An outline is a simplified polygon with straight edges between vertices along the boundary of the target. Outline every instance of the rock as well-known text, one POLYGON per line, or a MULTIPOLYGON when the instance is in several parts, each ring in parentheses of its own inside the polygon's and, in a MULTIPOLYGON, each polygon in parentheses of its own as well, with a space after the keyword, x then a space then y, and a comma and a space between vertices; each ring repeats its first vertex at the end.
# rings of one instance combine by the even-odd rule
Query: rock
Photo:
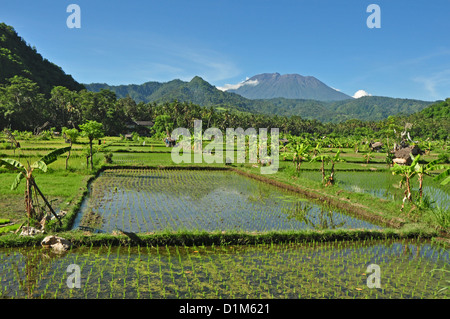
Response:
POLYGON ((67 251, 70 247, 70 245, 67 245, 60 242, 57 243, 53 245, 52 244, 52 248, 55 252, 60 253, 67 251))
POLYGON ((42 247, 51 248, 56 252, 62 252, 66 251, 72 246, 71 242, 63 238, 52 235, 45 237, 41 242, 42 247))
POLYGON ((32 236, 43 233, 43 231, 41 230, 39 230, 33 227, 28 227, 26 226, 22 228, 21 236, 32 236))

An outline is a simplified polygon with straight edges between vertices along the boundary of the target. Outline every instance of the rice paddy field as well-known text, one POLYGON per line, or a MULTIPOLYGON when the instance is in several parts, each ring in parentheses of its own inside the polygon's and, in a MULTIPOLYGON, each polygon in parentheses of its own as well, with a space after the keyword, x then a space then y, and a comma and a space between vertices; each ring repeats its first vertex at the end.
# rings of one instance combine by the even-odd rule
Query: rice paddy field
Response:
POLYGON ((25 298, 148 299, 222 298, 257 299, 335 298, 348 299, 368 298, 372 299, 399 298, 448 298, 450 290, 444 289, 450 279, 449 273, 441 270, 449 263, 449 252, 425 242, 404 241, 384 241, 369 240, 356 242, 291 242, 279 244, 266 244, 247 246, 139 246, 135 247, 125 246, 80 247, 69 251, 63 255, 55 255, 41 248, 0 249, 0 277, 2 297, 25 298), (67 284, 71 273, 67 271, 70 265, 80 266, 81 282, 79 289, 70 289, 67 284), (372 280, 368 267, 371 263, 378 265, 381 271, 380 288, 369 288, 368 282, 372 280))
POLYGON ((328 207, 320 206, 295 194, 264 183, 244 177, 233 172, 219 171, 181 170, 115 169, 103 171, 90 187, 90 194, 85 200, 74 224, 75 229, 80 226, 96 228, 109 233, 115 229, 137 233, 167 230, 246 231, 255 232, 310 229, 335 229, 339 228, 352 229, 380 229, 381 227, 328 207))
MULTIPOLYGON (((372 238, 365 236, 359 240, 316 240, 314 236, 307 240, 264 241, 254 244, 237 244, 226 242, 213 245, 196 241, 192 244, 124 243, 75 244, 66 252, 58 254, 37 244, 0 247, 0 298, 39 299, 317 299, 449 299, 450 283, 450 251, 447 245, 439 245, 428 237, 423 239, 420 234, 414 238, 372 238), (75 264, 80 270, 80 287, 70 287, 71 270, 75 264), (379 286, 372 286, 374 273, 371 264, 379 268, 379 286)), ((71 226, 59 235, 77 238, 113 237, 125 232, 140 236, 204 232, 217 234, 242 233, 251 235, 304 232, 311 233, 364 231, 381 233, 393 231, 386 224, 366 220, 361 216, 267 183, 238 174, 235 170, 256 174, 260 170, 252 165, 233 165, 234 170, 226 170, 222 162, 198 169, 177 166, 171 161, 170 150, 158 141, 130 142, 105 137, 102 148, 94 157, 95 172, 89 171, 83 151, 87 144, 74 146, 69 163, 69 170, 65 170, 65 154, 49 167, 49 173, 36 173, 36 180, 44 191, 58 208, 76 209, 71 226), (103 152, 112 152, 113 164, 103 165, 103 152)), ((291 161, 280 161, 280 170, 273 179, 284 183, 313 189, 327 195, 346 193, 338 196, 363 207, 371 200, 377 210, 385 204, 389 214, 398 213, 404 191, 399 186, 399 177, 391 175, 382 160, 365 166, 360 154, 345 153, 356 162, 341 163, 337 166, 335 186, 329 189, 322 187, 318 163, 303 163, 301 173, 293 172, 291 161), (365 202, 358 202, 363 194, 365 202)), ((16 175, 2 171, 0 217, 6 225, 17 223, 16 212, 23 210, 23 188, 13 191, 9 188, 16 175)), ((24 146, 21 159, 34 161, 51 149, 64 146, 63 141, 21 141, 24 146)), ((449 209, 450 191, 426 176, 424 194, 445 211, 449 209)), ((12 150, 3 150, 5 156, 18 158, 12 150)), ((417 192, 417 184, 414 180, 413 189, 417 192)), ((407 219, 407 212, 399 217, 407 219)))
MULTIPOLYGON (((404 195, 404 191, 400 186, 401 177, 397 175, 393 175, 387 171, 367 171, 363 172, 351 171, 341 171, 336 174, 337 185, 342 188, 355 193, 366 193, 378 198, 391 201, 401 200, 404 195)), ((442 208, 448 210, 450 209, 450 187, 443 187, 430 176, 425 176, 424 181, 424 186, 423 191, 424 195, 431 199, 434 205, 442 208)), ((300 176, 316 181, 320 181, 320 175, 312 171, 303 171, 300 176)), ((418 192, 418 183, 415 178, 412 182, 412 191, 418 192)))

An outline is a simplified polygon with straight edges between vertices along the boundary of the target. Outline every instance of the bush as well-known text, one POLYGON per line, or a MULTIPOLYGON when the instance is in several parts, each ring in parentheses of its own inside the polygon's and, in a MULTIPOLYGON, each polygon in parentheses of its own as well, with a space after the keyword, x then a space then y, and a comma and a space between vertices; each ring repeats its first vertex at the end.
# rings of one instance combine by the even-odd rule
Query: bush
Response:
POLYGON ((450 162, 450 154, 448 153, 442 153, 441 155, 440 153, 438 157, 439 163, 444 164, 449 164, 450 162))
POLYGON ((9 149, 13 149, 13 146, 12 148, 11 143, 7 142, 3 142, 1 143, 0 144, 0 149, 5 149, 5 150, 9 149))
POLYGON ((109 152, 104 154, 105 162, 105 163, 110 164, 114 161, 112 160, 113 154, 110 152, 109 152))
POLYGON ((450 227, 450 210, 443 208, 439 206, 432 210, 434 219, 436 223, 444 229, 448 230, 450 227))

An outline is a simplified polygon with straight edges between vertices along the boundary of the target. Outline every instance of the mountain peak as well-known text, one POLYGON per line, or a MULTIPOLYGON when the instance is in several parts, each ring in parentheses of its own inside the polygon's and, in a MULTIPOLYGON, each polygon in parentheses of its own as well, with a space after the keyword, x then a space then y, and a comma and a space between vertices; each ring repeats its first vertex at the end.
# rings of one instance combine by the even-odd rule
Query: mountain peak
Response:
POLYGON ((256 75, 237 85, 232 85, 228 92, 240 94, 242 96, 249 99, 267 99, 276 98, 299 99, 312 99, 322 101, 327 101, 351 99, 351 97, 328 86, 313 76, 305 76, 298 74, 283 74, 277 73, 264 73, 256 75))
POLYGON ((206 82, 204 79, 199 76, 194 76, 191 80, 190 82, 192 83, 197 82, 206 82))

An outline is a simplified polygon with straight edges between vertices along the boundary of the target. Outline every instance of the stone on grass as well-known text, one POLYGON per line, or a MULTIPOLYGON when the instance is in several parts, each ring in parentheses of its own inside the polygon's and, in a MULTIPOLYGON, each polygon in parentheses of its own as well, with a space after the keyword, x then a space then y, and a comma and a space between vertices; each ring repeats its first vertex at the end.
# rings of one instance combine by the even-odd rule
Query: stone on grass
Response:
POLYGON ((63 238, 57 236, 51 235, 46 237, 41 241, 41 245, 48 248, 48 247, 52 248, 55 252, 62 252, 66 251, 71 247, 72 243, 69 241, 63 238))
POLYGON ((22 231, 20 235, 23 236, 32 236, 43 233, 43 231, 32 227, 24 226, 26 227, 22 227, 22 231))

